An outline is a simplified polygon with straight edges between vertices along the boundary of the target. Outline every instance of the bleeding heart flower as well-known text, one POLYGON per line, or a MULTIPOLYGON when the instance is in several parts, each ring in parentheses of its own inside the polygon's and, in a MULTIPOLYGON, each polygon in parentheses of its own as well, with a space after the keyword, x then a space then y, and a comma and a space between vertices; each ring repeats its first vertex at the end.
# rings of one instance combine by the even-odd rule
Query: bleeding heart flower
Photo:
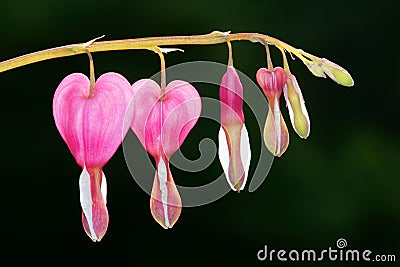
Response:
POLYGON ((123 127, 128 104, 133 94, 130 83, 122 76, 116 73, 107 73, 99 77, 94 86, 94 91, 91 92, 89 79, 84 75, 77 72, 64 78, 56 90, 53 100, 53 114, 56 125, 62 137, 68 146, 77 163, 83 170, 79 180, 80 194, 80 200, 82 208, 82 220, 85 231, 93 241, 100 241, 108 228, 109 217, 106 205, 106 194, 107 190, 106 179, 102 170, 104 166, 113 155, 123 139, 128 129, 123 127))
POLYGON ((186 82, 178 80, 173 81, 166 86, 164 95, 157 83, 149 79, 143 79, 134 83, 132 86, 134 92, 133 105, 135 106, 132 124, 132 128, 140 141, 147 151, 154 157, 156 164, 156 171, 154 179, 150 202, 150 206, 151 212, 155 220, 165 229, 172 228, 180 216, 182 204, 180 196, 173 179, 169 165, 169 159, 173 153, 177 151, 190 131, 196 123, 201 113, 201 102, 199 94, 193 86, 186 82))
POLYGON ((283 88, 286 82, 286 74, 284 69, 280 67, 276 67, 271 71, 265 68, 260 68, 257 72, 256 77, 259 84, 268 100, 269 109, 264 129, 264 143, 270 152, 279 157, 286 151, 289 143, 289 135, 287 127, 281 113, 279 105, 279 99, 282 93, 283 88))
POLYGON ((251 154, 248 133, 244 123, 243 102, 243 88, 238 75, 234 67, 232 66, 228 66, 227 71, 223 76, 220 88, 221 116, 220 118, 221 126, 219 133, 219 156, 221 164, 223 168, 229 184, 232 189, 239 192, 245 185, 248 174, 251 156, 251 154))

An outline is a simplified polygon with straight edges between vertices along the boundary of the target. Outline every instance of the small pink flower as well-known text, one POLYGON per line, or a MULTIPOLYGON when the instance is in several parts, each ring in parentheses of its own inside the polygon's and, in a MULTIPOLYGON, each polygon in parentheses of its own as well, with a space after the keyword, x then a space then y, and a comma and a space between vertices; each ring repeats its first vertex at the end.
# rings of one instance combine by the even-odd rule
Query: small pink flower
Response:
POLYGON ((289 135, 287 127, 280 110, 279 99, 286 82, 286 74, 284 69, 280 67, 276 67, 271 71, 265 68, 262 68, 257 71, 256 77, 259 84, 268 100, 269 109, 264 129, 264 141, 266 146, 270 152, 279 157, 286 151, 289 143, 289 135))
POLYGON ((179 148, 190 131, 196 123, 201 113, 201 102, 199 94, 193 86, 186 82, 178 80, 172 81, 167 85, 163 94, 158 84, 152 80, 148 79, 143 79, 134 83, 132 86, 134 93, 133 103, 134 107, 134 113, 131 127, 146 150, 154 157, 156 164, 156 171, 154 179, 150 202, 150 206, 151 212, 155 220, 165 229, 172 228, 180 216, 182 204, 180 196, 175 184, 170 170, 169 159, 179 148))
POLYGON ((223 168, 229 184, 232 189, 239 192, 245 185, 247 179, 250 162, 251 154, 248 133, 244 123, 243 102, 243 88, 238 75, 234 67, 232 66, 228 66, 227 71, 223 76, 220 88, 221 116, 220 115, 221 127, 219 133, 219 156, 221 164, 223 168))
POLYGON ((128 104, 133 94, 130 83, 122 76, 116 73, 107 73, 99 77, 94 86, 94 94, 90 98, 90 80, 84 75, 77 72, 64 78, 56 90, 53 100, 53 114, 56 125, 62 137, 68 146, 77 163, 83 170, 79 180, 80 194, 80 200, 82 208, 82 220, 85 231, 93 241, 100 241, 108 228, 109 217, 106 205, 106 197, 107 191, 106 178, 102 170, 104 166, 113 155, 122 141, 128 129, 123 127, 128 104))

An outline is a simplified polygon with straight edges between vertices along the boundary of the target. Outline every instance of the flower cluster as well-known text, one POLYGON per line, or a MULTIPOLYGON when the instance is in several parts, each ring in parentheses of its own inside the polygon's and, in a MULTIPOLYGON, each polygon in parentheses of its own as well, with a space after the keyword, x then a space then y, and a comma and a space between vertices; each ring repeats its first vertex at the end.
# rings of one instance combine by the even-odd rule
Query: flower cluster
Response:
POLYGON ((266 146, 270 152, 279 157, 286 151, 289 143, 289 135, 287 127, 280 110, 280 97, 283 91, 290 116, 291 122, 293 127, 300 137, 307 138, 310 131, 310 123, 308 114, 305 106, 303 97, 297 82, 295 76, 285 71, 282 67, 277 67, 272 70, 264 68, 259 69, 256 75, 257 81, 262 89, 269 103, 268 107, 269 109, 264 129, 264 141, 266 146))
MULTIPOLYGON (((256 76, 257 81, 268 101, 268 113, 264 128, 264 142, 268 150, 275 156, 280 157, 287 149, 289 142, 289 133, 287 127, 280 110, 280 97, 283 91, 285 100, 289 113, 291 124, 295 131, 301 138, 306 139, 310 133, 310 121, 303 96, 295 76, 290 71, 284 51, 283 54, 284 68, 280 67, 273 68, 271 59, 269 54, 269 50, 267 45, 268 68, 261 68, 257 71, 256 76)), ((353 81, 347 71, 335 64, 325 59, 320 60, 316 57, 315 62, 311 63, 305 60, 306 65, 313 74, 319 77, 326 77, 325 74, 329 76, 334 81, 342 85, 349 86, 353 86, 353 81)))
MULTIPOLYGON (((131 84, 122 75, 115 73, 106 73, 95 80, 92 60, 90 54, 91 66, 91 75, 89 80, 84 74, 76 73, 66 76, 56 90, 53 101, 53 114, 56 126, 82 171, 79 179, 80 201, 82 209, 82 224, 87 235, 94 241, 100 241, 106 232, 109 221, 107 206, 107 183, 103 168, 116 151, 131 128, 145 149, 155 160, 155 172, 150 201, 151 216, 165 229, 172 228, 181 214, 182 202, 171 172, 169 159, 180 147, 200 117, 202 105, 198 92, 191 84, 180 80, 175 80, 166 85, 165 81, 165 64, 162 51, 158 49, 162 64, 162 73, 161 86, 151 79, 143 79, 131 84)), ((231 46, 228 41, 230 55, 226 72, 222 78, 219 94, 220 104, 219 158, 228 183, 233 190, 239 192, 244 188, 248 175, 251 157, 249 135, 245 125, 245 116, 243 110, 243 88, 236 70, 233 66, 231 46)), ((260 68, 255 76, 268 102, 268 113, 264 129, 264 142, 269 151, 279 157, 286 151, 289 141, 289 133, 280 109, 280 98, 283 91, 292 126, 300 137, 307 138, 310 132, 310 123, 303 97, 295 77, 290 71, 284 55, 285 68, 277 67, 273 68, 268 54, 268 68, 260 68)), ((302 60, 314 75, 321 77, 327 75, 340 84, 351 86, 352 79, 345 70, 326 59, 310 58, 302 60)))

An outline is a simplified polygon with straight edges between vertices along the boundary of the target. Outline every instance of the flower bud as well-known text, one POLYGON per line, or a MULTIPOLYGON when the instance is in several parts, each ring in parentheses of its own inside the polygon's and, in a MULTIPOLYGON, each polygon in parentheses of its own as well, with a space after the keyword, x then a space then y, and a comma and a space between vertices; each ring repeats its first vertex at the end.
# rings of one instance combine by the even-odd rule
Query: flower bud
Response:
POLYGON ((354 85, 354 82, 351 76, 345 69, 338 65, 324 58, 321 61, 321 67, 328 76, 333 80, 339 84, 340 84, 344 86, 349 86, 349 87, 354 85))
POLYGON ((238 192, 244 188, 247 179, 251 155, 248 133, 244 123, 243 104, 243 88, 238 75, 234 67, 228 66, 227 71, 224 75, 221 82, 220 91, 221 117, 220 117, 221 127, 219 133, 219 158, 229 185, 234 190, 238 192))
POLYGON ((296 79, 293 74, 288 74, 287 77, 286 85, 283 90, 292 125, 298 135, 303 138, 307 138, 309 134, 310 130, 310 122, 308 114, 306 109, 304 100, 296 79))
POLYGON ((322 69, 320 65, 319 66, 316 62, 308 63, 310 62, 306 62, 305 64, 312 74, 316 76, 317 77, 326 78, 326 76, 323 69, 322 69))
POLYGON ((269 109, 264 129, 264 142, 268 150, 275 156, 280 157, 287 149, 289 142, 289 135, 287 127, 281 113, 279 105, 279 99, 286 81, 286 72, 280 67, 275 67, 272 71, 262 68, 257 71, 256 77, 259 84, 268 100, 269 109))

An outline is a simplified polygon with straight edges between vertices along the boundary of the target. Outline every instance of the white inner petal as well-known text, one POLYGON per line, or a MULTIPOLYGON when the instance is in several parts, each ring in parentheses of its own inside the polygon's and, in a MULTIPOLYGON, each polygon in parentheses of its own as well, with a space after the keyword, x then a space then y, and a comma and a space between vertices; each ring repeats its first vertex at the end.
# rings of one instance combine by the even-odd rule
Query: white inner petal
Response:
POLYGON ((323 65, 321 67, 326 74, 333 80, 336 82, 338 82, 336 78, 330 70, 323 65))
POLYGON ((159 182, 159 189, 160 187, 162 201, 164 213, 165 223, 166 227, 170 226, 168 215, 168 204, 167 206, 168 201, 167 198, 168 194, 167 181, 167 177, 168 173, 167 172, 166 165, 161 156, 160 159, 157 170, 159 182))
POLYGON ((102 172, 102 179, 101 188, 101 192, 104 202, 105 206, 107 203, 107 185, 106 178, 104 172, 102 172))
POLYGON ((285 85, 283 90, 285 99, 286 105, 288 109, 291 122, 292 125, 296 132, 296 129, 294 121, 294 112, 291 104, 289 100, 288 91, 288 87, 285 85))
POLYGON ((274 116, 275 130, 277 145, 276 149, 276 154, 278 155, 280 154, 281 146, 281 128, 280 113, 278 100, 276 97, 274 100, 274 116))
POLYGON ((90 183, 90 175, 86 169, 85 165, 84 168, 81 174, 79 179, 80 199, 81 206, 89 226, 90 233, 93 240, 97 240, 98 239, 95 232, 93 227, 92 212, 92 201, 90 183))
POLYGON ((243 125, 241 133, 240 148, 240 149, 242 164, 244 164, 244 170, 245 172, 244 176, 244 180, 240 189, 241 190, 243 189, 246 183, 248 175, 249 168, 250 166, 251 156, 251 152, 249 140, 248 132, 245 125, 243 125))
POLYGON ((220 162, 223 169, 228 182, 231 188, 236 191, 237 190, 233 187, 235 186, 231 184, 230 179, 228 179, 229 161, 229 153, 227 139, 225 132, 221 126, 220 128, 218 137, 219 139, 219 151, 218 153, 220 162))

